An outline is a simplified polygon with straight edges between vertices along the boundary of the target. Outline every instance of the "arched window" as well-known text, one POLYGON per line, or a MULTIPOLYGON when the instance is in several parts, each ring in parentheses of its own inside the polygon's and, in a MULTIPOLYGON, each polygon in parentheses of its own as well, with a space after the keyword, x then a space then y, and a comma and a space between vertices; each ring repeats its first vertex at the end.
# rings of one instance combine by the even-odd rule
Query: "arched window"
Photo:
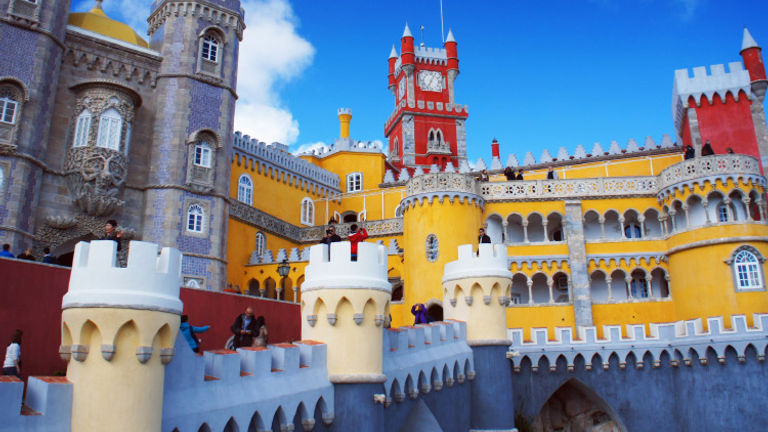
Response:
POLYGON ((266 237, 262 232, 258 232, 255 237, 255 249, 256 255, 260 258, 263 256, 266 249, 266 237))
POLYGON ((746 245, 736 249, 732 255, 732 259, 725 262, 732 266, 735 289, 737 291, 765 290, 764 283, 762 265, 765 260, 757 249, 746 245))
POLYGON ((403 217, 403 209, 402 205, 398 205, 395 210, 394 217, 396 218, 403 217))
POLYGON ((238 201, 242 202, 249 205, 253 205, 253 184, 251 178, 246 174, 242 174, 239 179, 238 184, 238 201))
POLYGON ((201 206, 194 204, 189 207, 187 215, 187 231, 198 233, 202 233, 203 229, 204 211, 201 206))
POLYGON ((301 203, 301 223, 307 225, 314 225, 314 205, 313 201, 309 198, 304 198, 301 203))
POLYGON ((115 150, 119 150, 120 138, 122 123, 122 117, 116 109, 111 108, 102 113, 99 119, 99 130, 97 144, 100 147, 107 148, 115 150))
POLYGON ((219 58, 219 42, 216 37, 209 33, 204 36, 202 42, 201 57, 206 60, 217 63, 219 58))
POLYGON ((631 239, 632 238, 641 238, 641 229, 638 223, 630 223, 625 225, 624 230, 626 237, 627 238, 631 239))
POLYGON ((439 255, 439 242, 436 235, 430 233, 426 238, 425 245, 426 253, 426 257, 429 262, 435 262, 439 255))
POLYGON ((15 124, 17 117, 18 107, 19 105, 16 94, 8 88, 4 88, 0 90, 0 121, 9 124, 15 124))
POLYGON ((90 112, 86 108, 78 117, 76 123, 75 135, 74 140, 73 147, 80 147, 87 146, 90 133, 91 120, 92 116, 90 112))
POLYGON ((355 172, 347 175, 347 192, 355 192, 362 191, 363 187, 363 176, 361 172, 355 172))
POLYGON ((195 145, 194 164, 198 166, 209 168, 211 167, 211 153, 212 155, 211 147, 209 143, 205 141, 201 141, 195 145))

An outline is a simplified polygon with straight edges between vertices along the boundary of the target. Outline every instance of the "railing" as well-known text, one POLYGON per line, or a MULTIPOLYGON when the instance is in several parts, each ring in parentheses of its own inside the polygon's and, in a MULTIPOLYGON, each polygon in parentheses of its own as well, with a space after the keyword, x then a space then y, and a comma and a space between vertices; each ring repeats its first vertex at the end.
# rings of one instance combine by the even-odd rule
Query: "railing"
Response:
MULTIPOLYGON (((403 234, 403 218, 392 218, 372 221, 360 222, 354 222, 364 227, 368 233, 370 237, 397 235, 403 234)), ((322 238, 325 232, 326 226, 322 225, 313 227, 301 228, 301 241, 304 243, 315 242, 319 242, 322 238)), ((337 235, 344 236, 349 233, 350 227, 353 223, 342 223, 334 225, 336 229, 337 235)))
POLYGON ((406 195, 409 196, 432 192, 457 192, 475 194, 479 194, 478 186, 474 179, 467 175, 456 173, 448 173, 443 172, 439 173, 431 173, 418 176, 410 180, 406 185, 406 195))
POLYGON ((721 155, 715 155, 698 157, 680 162, 665 169, 659 174, 659 190, 661 190, 675 184, 685 181, 708 176, 741 174, 744 175, 761 175, 759 163, 757 159, 751 156, 738 154, 725 154, 721 155))
POLYGON ((481 196, 488 201, 544 199, 563 199, 579 197, 630 196, 654 196, 658 190, 658 182, 656 177, 619 177, 617 178, 598 178, 563 180, 542 180, 495 182, 485 182, 480 185, 481 196))

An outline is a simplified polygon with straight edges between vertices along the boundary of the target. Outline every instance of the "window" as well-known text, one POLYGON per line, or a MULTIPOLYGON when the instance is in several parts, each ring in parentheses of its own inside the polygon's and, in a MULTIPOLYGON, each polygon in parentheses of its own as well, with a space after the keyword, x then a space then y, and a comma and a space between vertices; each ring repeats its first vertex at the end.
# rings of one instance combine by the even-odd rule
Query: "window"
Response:
POLYGON ((211 167, 211 153, 212 153, 210 144, 204 141, 203 141, 196 144, 195 149, 194 160, 194 164, 198 166, 209 168, 211 167))
POLYGON ((99 130, 97 144, 100 147, 107 148, 115 150, 119 150, 121 128, 122 124, 122 118, 117 110, 113 108, 110 108, 101 115, 99 121, 99 130))
POLYGON ((726 262, 732 265, 734 281, 736 291, 753 290, 763 290, 764 288, 762 269, 763 258, 758 250, 750 246, 743 246, 735 250, 732 259, 726 262))
POLYGON ((355 192, 362 191, 362 173, 358 172, 347 174, 347 192, 355 192))
POLYGON ((211 35, 207 35, 203 38, 202 47, 202 58, 215 63, 218 62, 219 43, 217 39, 211 35))
POLYGON ((635 277, 631 280, 630 287, 632 297, 637 298, 648 298, 647 284, 646 279, 641 277, 635 277))
POLYGON ((509 304, 522 304, 521 295, 517 293, 512 293, 510 297, 510 301, 509 304))
POLYGON ((262 257, 266 249, 266 237, 262 232, 258 232, 256 235, 255 240, 255 250, 256 254, 258 257, 262 257))
POLYGON ((187 231, 199 233, 203 232, 203 223, 204 213, 203 208, 196 204, 192 204, 189 208, 187 216, 187 231))
POLYGON ((721 222, 727 222, 729 219, 729 209, 727 204, 723 203, 722 203, 718 205, 717 210, 718 221, 721 222))
POLYGON ((398 205, 395 210, 395 212, 394 217, 396 218, 403 217, 403 209, 402 205, 398 205))
POLYGON ((246 173, 240 176, 238 183, 238 201, 242 202, 251 206, 253 202, 253 184, 251 179, 246 173))
POLYGON ((75 137, 73 147, 82 147, 87 146, 90 132, 91 119, 92 117, 90 112, 86 109, 79 115, 76 122, 75 137))
POLYGON ((314 225, 314 205, 313 201, 309 198, 304 198, 301 203, 301 223, 307 225, 314 225))
POLYGON ((426 257, 429 262, 435 262, 439 255, 439 243, 437 237, 433 234, 429 234, 426 238, 425 245, 426 253, 426 257))
POLYGON ((0 94, 0 119, 3 123, 14 124, 16 119, 16 114, 18 110, 18 103, 12 93, 9 89, 4 89, 0 94))
POLYGON ((624 231, 627 239, 628 238, 641 238, 641 229, 639 225, 635 223, 631 223, 626 225, 624 231))

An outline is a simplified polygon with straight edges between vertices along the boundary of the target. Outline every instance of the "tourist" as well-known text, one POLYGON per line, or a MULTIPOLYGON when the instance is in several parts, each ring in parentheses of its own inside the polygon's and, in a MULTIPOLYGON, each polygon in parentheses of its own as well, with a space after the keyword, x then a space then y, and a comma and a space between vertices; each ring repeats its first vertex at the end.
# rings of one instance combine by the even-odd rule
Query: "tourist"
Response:
POLYGON ((429 321, 426 306, 422 303, 417 303, 411 307, 411 312, 414 316, 414 325, 419 324, 427 324, 429 321))
POLYGON ((702 156, 707 156, 714 155, 715 153, 711 145, 709 140, 707 140, 702 148, 701 153, 702 156))
POLYGON ((521 168, 518 173, 516 177, 516 180, 524 180, 523 174, 523 170, 521 168))
POLYGON ((548 169, 547 175, 547 179, 550 180, 557 179, 557 173, 554 171, 552 166, 549 166, 548 169))
POLYGON ((695 151, 692 146, 688 145, 684 145, 684 158, 685 160, 692 159, 695 157, 695 151))
POLYGON ((511 167, 507 166, 504 170, 503 173, 507 181, 513 180, 514 178, 514 172, 511 167))
POLYGON ((17 329, 12 336, 11 341, 6 350, 5 357, 3 364, 3 375, 12 375, 20 378, 20 346, 22 338, 22 330, 17 329))
POLYGON ((260 335, 260 327, 264 325, 264 318, 261 316, 255 319, 252 307, 247 307, 244 314, 238 315, 231 327, 231 330, 234 335, 233 344, 234 349, 241 347, 250 347, 253 343, 254 335, 260 335))
POLYGON ((45 247, 43 250, 44 254, 44 256, 42 260, 43 263, 52 264, 58 264, 57 258, 52 255, 49 247, 45 247))
POLYGON ((479 181, 489 181, 489 177, 486 169, 482 169, 478 177, 476 179, 479 181))
POLYGON ((18 255, 17 257, 18 259, 34 261, 36 260, 34 256, 32 254, 32 248, 27 248, 23 253, 18 255))
POLYGON ((735 154, 735 152, 732 148, 732 146, 731 148, 730 146, 726 148, 726 153, 729 154, 735 154))
POLYGON ((324 236, 321 240, 321 243, 330 245, 330 243, 335 242, 341 242, 341 237, 336 233, 334 225, 329 225, 326 231, 324 236))
POLYGON ((15 258, 15 255, 9 251, 11 247, 10 244, 5 243, 7 244, 3 244, 2 249, 2 251, 0 251, 0 257, 13 258, 15 258))
POLYGON ((114 219, 109 219, 105 225, 105 235, 101 237, 101 240, 111 240, 117 242, 117 250, 120 251, 121 249, 121 239, 123 232, 118 230, 118 222, 114 219))
POLYGON ((490 238, 486 233, 485 229, 483 228, 479 228, 479 232, 478 241, 479 244, 486 243, 491 243, 491 239, 490 238))
POLYGON ((361 226, 358 230, 358 224, 352 224, 350 228, 350 234, 348 235, 348 239, 351 244, 350 251, 351 249, 351 261, 357 261, 358 243, 368 238, 368 234, 366 230, 361 226))
POLYGON ((193 352, 198 353, 200 340, 197 338, 196 334, 205 332, 211 329, 209 325, 198 327, 192 326, 188 321, 188 315, 182 315, 181 317, 180 332, 182 333, 193 352))

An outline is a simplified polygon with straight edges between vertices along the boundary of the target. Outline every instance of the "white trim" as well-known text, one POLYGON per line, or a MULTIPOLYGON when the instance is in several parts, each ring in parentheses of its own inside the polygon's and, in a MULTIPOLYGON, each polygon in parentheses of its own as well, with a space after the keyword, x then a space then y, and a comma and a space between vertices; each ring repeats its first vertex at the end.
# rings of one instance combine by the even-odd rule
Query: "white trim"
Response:
POLYGON ((249 205, 253 205, 253 182, 250 176, 244 173, 245 174, 241 174, 238 180, 238 188, 237 197, 238 201, 242 202, 249 205))
POLYGON ((187 213, 186 224, 186 231, 196 233, 201 233, 204 231, 205 223, 205 212, 201 205, 195 204, 191 204, 188 209, 187 213))
POLYGON ((354 172, 347 174, 346 179, 346 193, 358 192, 363 191, 363 173, 358 171, 359 172, 354 172))
POLYGON ((314 203, 312 199, 308 197, 302 199, 300 207, 300 217, 301 223, 305 225, 314 226, 315 216, 315 212, 314 203))

